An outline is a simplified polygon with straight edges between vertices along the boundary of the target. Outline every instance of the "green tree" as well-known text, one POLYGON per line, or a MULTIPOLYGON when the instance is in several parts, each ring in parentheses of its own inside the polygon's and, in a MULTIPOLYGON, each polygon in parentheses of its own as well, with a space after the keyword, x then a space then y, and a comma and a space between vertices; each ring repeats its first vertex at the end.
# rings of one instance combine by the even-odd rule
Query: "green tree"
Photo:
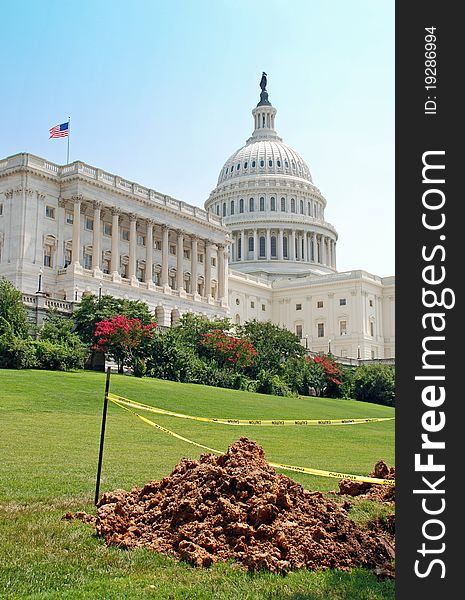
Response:
POLYGON ((389 406, 395 406, 395 372, 393 367, 389 365, 379 364, 374 364, 370 365, 366 365, 356 368, 353 378, 353 390, 354 396, 357 400, 376 403, 389 406))
POLYGON ((289 358, 303 356, 304 350, 297 337, 294 333, 270 322, 261 322, 254 320, 237 327, 240 335, 249 339, 258 354, 255 358, 253 366, 247 368, 247 373, 255 378, 261 370, 273 373, 278 373, 280 369, 280 365, 289 358))
POLYGON ((97 323, 102 321, 109 320, 118 315, 122 315, 131 319, 138 318, 143 325, 148 325, 154 322, 153 316, 144 302, 117 298, 109 295, 103 295, 99 300, 96 296, 90 295, 82 298, 78 308, 73 315, 75 324, 75 330, 83 342, 89 345, 94 345, 96 341, 94 334, 97 323))
POLYGON ((198 351, 201 345, 204 334, 217 330, 228 332, 231 328, 231 323, 229 318, 218 318, 211 320, 204 316, 191 313, 183 314, 174 328, 175 335, 178 341, 195 350, 198 351))
POLYGON ((27 311, 22 301, 22 293, 18 290, 7 280, 3 278, 0 281, 0 335, 8 331, 13 335, 22 338, 27 337, 29 327, 27 311))

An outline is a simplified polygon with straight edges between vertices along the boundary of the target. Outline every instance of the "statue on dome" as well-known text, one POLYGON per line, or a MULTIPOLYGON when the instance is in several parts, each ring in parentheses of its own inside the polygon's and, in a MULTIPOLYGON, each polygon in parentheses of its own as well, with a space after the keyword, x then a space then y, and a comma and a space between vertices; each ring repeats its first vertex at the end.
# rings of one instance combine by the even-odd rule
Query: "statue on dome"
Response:
POLYGON ((267 82, 267 74, 264 72, 263 71, 260 83, 260 87, 262 91, 262 92, 266 90, 267 82))

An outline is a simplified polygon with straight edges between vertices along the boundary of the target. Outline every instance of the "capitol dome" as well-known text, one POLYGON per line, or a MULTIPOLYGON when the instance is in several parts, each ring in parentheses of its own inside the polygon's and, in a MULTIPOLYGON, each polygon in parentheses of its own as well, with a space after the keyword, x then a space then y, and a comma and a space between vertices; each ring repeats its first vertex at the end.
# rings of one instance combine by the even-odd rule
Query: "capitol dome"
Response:
POLYGON ((223 218, 223 223, 229 230, 232 243, 230 251, 230 263, 232 268, 243 272, 275 277, 300 274, 311 274, 320 275, 334 272, 336 268, 336 249, 337 233, 333 226, 324 220, 326 201, 318 188, 314 185, 309 168, 301 156, 293 149, 284 143, 275 130, 276 108, 271 105, 266 88, 266 74, 260 84, 262 90, 259 103, 252 111, 254 122, 254 131, 244 145, 230 156, 219 173, 217 184, 205 204, 205 209, 223 218))

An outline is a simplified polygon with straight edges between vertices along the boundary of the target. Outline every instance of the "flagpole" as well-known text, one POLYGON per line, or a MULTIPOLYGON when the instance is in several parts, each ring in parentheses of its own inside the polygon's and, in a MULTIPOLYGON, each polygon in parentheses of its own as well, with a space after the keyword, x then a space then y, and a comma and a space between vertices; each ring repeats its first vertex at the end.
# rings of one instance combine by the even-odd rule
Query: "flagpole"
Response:
POLYGON ((69 156, 70 138, 70 117, 68 117, 68 134, 67 151, 67 163, 65 164, 69 164, 69 156))

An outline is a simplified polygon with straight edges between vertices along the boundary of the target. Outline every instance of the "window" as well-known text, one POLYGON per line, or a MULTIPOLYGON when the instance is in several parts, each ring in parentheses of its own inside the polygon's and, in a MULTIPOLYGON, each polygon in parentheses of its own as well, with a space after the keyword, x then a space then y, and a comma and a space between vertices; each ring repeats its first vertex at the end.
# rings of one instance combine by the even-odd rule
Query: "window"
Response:
POLYGON ((120 235, 122 240, 127 241, 129 241, 129 230, 125 229, 121 229, 121 233, 120 235))
POLYGON ((235 206, 234 201, 233 199, 230 203, 230 214, 233 215, 234 215, 235 211, 235 206))
POLYGON ((311 204, 312 203, 308 202, 307 211, 308 215, 311 216, 311 204))
POLYGON ((301 303, 297 303, 296 305, 296 309, 297 311, 302 310, 302 305, 301 303))
POLYGON ((291 198, 291 212, 295 213, 296 212, 295 199, 293 198, 291 198))
POLYGON ((244 212, 244 200, 242 197, 239 202, 239 212, 242 213, 244 212))
POLYGON ((324 304, 323 301, 317 301, 317 308, 323 308, 324 304))
POLYGON ((346 320, 342 320, 339 324, 340 325, 339 330, 340 328, 340 335, 346 335, 347 333, 347 322, 346 320))
POLYGON ((145 268, 141 266, 138 266, 136 272, 136 277, 140 282, 144 281, 145 272, 145 268))
POLYGON ((231 165, 230 171, 233 172, 234 167, 235 166, 231 165))
POLYGON ((260 167, 264 167, 265 164, 263 159, 261 160, 260 161, 260 167))
POLYGON ((255 308, 255 304, 254 301, 251 301, 250 304, 250 308, 254 309, 255 308))
POLYGON ((300 214, 304 214, 304 205, 303 200, 300 200, 300 214))
POLYGON ((203 263, 204 261, 204 255, 202 254, 198 254, 198 261, 199 263, 203 263))
POLYGON ((264 211, 265 209, 265 201, 264 197, 260 197, 259 203, 259 207, 260 211, 264 211))
POLYGON ((244 169, 247 169, 248 165, 248 164, 247 160, 244 164, 244 169))
POLYGON ((237 297, 235 301, 236 305, 239 305, 240 303, 240 299, 238 298, 237 297))
POLYGON ((222 216, 225 217, 226 215, 226 203, 223 203, 222 210, 222 216))
POLYGON ((252 168, 255 168, 256 164, 256 162, 254 159, 252 162, 252 168))
POLYGON ((91 231, 93 231, 94 223, 93 218, 86 216, 85 219, 85 229, 91 231))
POLYGON ((240 168, 240 163, 238 163, 237 166, 237 170, 241 169, 240 168))
POLYGON ((112 224, 105 222, 103 224, 103 234, 107 236, 111 236, 112 234, 112 224))
POLYGON ((155 240, 154 243, 154 249, 157 250, 161 250, 162 246, 162 245, 161 241, 157 240, 155 240))
POLYGON ((283 237, 283 256, 284 258, 288 258, 288 239, 287 237, 283 237))
POLYGON ((264 258, 265 256, 265 238, 264 236, 260 236, 259 241, 259 256, 260 258, 264 258))
POLYGON ((373 307, 373 301, 371 298, 369 301, 369 306, 372 307, 373 307))
POLYGON ((281 162, 278 158, 277 162, 277 166, 278 168, 281 167, 281 162))
POLYGON ((72 254, 70 249, 65 249, 64 258, 64 268, 66 268, 70 263, 71 265, 72 254))
POLYGON ((65 217, 66 224, 70 224, 72 225, 74 221, 73 213, 69 212, 66 212, 65 217))
POLYGON ((319 338, 324 337, 324 323, 318 323, 317 326, 318 332, 318 336, 319 338))
POLYGON ((250 198, 249 201, 249 212, 254 212, 254 198, 250 198))
POLYGON ((264 304, 261 305, 261 310, 264 311, 266 310, 266 305, 264 304))
POLYGON ((289 164, 287 160, 285 160, 285 167, 288 168, 289 168, 289 164))
POLYGON ((271 239, 271 256, 272 258, 276 258, 277 256, 277 240, 276 236, 272 236, 271 239))
POLYGON ((272 160, 269 160, 268 165, 269 163, 269 167, 272 167, 273 163, 272 160))
POLYGON ((183 254, 184 259, 189 259, 190 257, 190 250, 186 249, 184 249, 183 254))
POLYGON ((44 266, 47 267, 52 267, 52 250, 51 246, 46 246, 44 252, 44 266))
POLYGON ((3 215, 3 203, 0 203, 0 216, 3 215))
POLYGON ((216 213, 218 217, 220 213, 220 210, 219 205, 216 205, 216 213))
POLYGON ((253 237, 249 237, 248 240, 248 246, 249 252, 253 252, 254 250, 254 239, 253 237))
POLYGON ((374 337, 374 322, 372 321, 370 321, 370 336, 373 337, 374 337))
POLYGON ((103 273, 108 274, 110 273, 110 260, 106 259, 103 259, 102 264, 102 269, 103 273))
POLYGON ((376 352, 373 348, 371 351, 371 359, 375 359, 376 357, 376 352))
POLYGON ((302 339, 303 327, 301 324, 299 324, 295 326, 295 332, 298 339, 302 339))
POLYGON ((281 211, 284 212, 286 211, 286 201, 284 197, 282 197, 281 200, 281 211))
POLYGON ((270 202, 270 207, 271 211, 276 211, 276 201, 275 197, 271 197, 270 202))
POLYGON ((172 255, 176 255, 176 246, 173 244, 172 243, 169 247, 169 253, 172 255))
POLYGON ((237 258, 240 259, 242 258, 242 241, 240 236, 237 241, 237 258))
POLYGON ((216 259, 215 257, 211 257, 211 266, 215 267, 216 265, 216 259))
POLYGON ((145 236, 140 234, 138 234, 137 237, 137 244, 140 246, 145 246, 146 244, 145 240, 145 236))
POLYGON ((47 205, 45 208, 45 215, 46 217, 51 219, 55 219, 55 208, 47 205))
POLYGON ((339 301, 339 305, 341 306, 345 306, 347 303, 346 298, 340 298, 339 301))
POLYGON ((84 255, 84 268, 90 270, 92 269, 92 254, 85 252, 84 255))

